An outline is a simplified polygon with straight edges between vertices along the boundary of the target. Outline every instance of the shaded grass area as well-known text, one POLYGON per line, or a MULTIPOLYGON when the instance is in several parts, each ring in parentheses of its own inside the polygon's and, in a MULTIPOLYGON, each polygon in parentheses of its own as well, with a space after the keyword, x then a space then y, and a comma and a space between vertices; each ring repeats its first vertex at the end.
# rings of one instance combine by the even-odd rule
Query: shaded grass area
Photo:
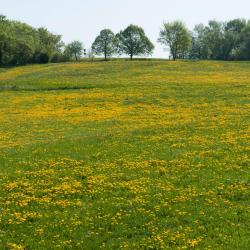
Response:
POLYGON ((52 91, 69 90, 76 90, 89 89, 96 88, 93 86, 68 86, 70 87, 65 86, 57 87, 39 88, 32 88, 24 87, 26 88, 14 86, 3 86, 0 90, 4 91, 52 91))
POLYGON ((0 99, 0 245, 2 249, 186 249, 248 249, 249 212, 249 156, 250 62, 192 62, 136 61, 114 61, 107 62, 90 62, 27 66, 1 70, 0 78, 0 99))

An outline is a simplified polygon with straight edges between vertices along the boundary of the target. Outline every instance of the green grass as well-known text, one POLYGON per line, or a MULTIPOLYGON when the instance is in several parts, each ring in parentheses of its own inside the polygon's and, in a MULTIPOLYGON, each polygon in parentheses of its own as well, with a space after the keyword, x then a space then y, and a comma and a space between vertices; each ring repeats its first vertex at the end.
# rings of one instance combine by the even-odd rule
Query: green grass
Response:
POLYGON ((91 62, 37 65, 5 69, 0 70, 0 249, 206 249, 249 249, 249 204, 250 74, 250 62, 173 62, 158 60, 132 61, 116 60, 108 62, 91 62))

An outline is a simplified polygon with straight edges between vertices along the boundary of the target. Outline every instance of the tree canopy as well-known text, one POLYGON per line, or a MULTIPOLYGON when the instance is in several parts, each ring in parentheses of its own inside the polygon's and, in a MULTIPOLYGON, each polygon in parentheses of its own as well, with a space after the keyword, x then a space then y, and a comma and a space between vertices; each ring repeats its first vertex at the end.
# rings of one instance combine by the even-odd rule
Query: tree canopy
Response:
POLYGON ((61 40, 61 36, 52 34, 45 28, 40 28, 36 29, 24 23, 15 21, 8 20, 5 16, 1 15, 0 18, 0 65, 19 65, 23 64, 32 63, 48 62, 52 59, 55 54, 60 53, 63 43, 61 40))
POLYGON ((175 22, 164 23, 162 28, 160 32, 160 35, 158 41, 162 44, 169 47, 170 49, 170 53, 174 61, 178 58, 184 58, 189 50, 189 49, 191 45, 191 36, 189 32, 183 23, 179 21, 175 21, 175 22))
POLYGON ((149 55, 153 53, 154 46, 147 36, 146 36, 144 31, 141 27, 134 25, 129 25, 127 28, 116 35, 116 38, 118 42, 118 52, 121 54, 125 54, 129 55, 131 60, 133 59, 133 56, 149 55))
POLYGON ((79 41, 74 41, 70 43, 66 46, 65 50, 65 54, 71 59, 73 58, 77 61, 80 60, 81 57, 83 53, 84 47, 83 49, 83 44, 79 41))
POLYGON ((99 55, 103 54, 106 61, 108 56, 109 57, 113 55, 116 51, 116 38, 114 33, 109 29, 105 29, 100 32, 100 33, 96 38, 93 44, 92 45, 92 50, 94 54, 99 55))
POLYGON ((250 22, 243 19, 235 19, 227 22, 219 22, 214 20, 210 21, 207 26, 201 24, 195 27, 192 36, 192 48, 190 52, 190 58, 202 59, 223 60, 250 60, 250 44, 247 42, 249 35, 247 31, 250 26, 250 22))

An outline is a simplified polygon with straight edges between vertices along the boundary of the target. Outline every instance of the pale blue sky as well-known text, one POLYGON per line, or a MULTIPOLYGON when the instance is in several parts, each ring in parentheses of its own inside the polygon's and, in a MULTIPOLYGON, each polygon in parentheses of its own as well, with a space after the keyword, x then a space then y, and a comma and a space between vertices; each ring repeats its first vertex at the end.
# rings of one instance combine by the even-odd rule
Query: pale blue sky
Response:
POLYGON ((74 40, 81 40, 87 49, 91 47, 92 42, 101 29, 106 28, 110 28, 116 33, 130 24, 136 24, 142 26, 156 47, 153 57, 167 57, 167 52, 156 42, 159 34, 160 27, 164 21, 183 20, 190 29, 200 22, 205 23, 210 19, 227 20, 239 17, 243 18, 250 19, 250 0, 0 0, 0 12, 10 18, 28 23, 33 26, 38 27, 42 26, 46 27, 52 32, 63 35, 63 41, 68 42, 74 40))

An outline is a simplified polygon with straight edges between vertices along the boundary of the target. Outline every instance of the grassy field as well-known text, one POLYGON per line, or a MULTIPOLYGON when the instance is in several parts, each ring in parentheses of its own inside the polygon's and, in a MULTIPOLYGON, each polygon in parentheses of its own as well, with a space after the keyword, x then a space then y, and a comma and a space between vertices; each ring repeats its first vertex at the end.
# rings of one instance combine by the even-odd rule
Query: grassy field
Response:
POLYGON ((25 66, 0 70, 0 249, 185 249, 249 249, 249 212, 250 90, 250 62, 173 62, 153 61, 133 61, 90 62, 25 66))

